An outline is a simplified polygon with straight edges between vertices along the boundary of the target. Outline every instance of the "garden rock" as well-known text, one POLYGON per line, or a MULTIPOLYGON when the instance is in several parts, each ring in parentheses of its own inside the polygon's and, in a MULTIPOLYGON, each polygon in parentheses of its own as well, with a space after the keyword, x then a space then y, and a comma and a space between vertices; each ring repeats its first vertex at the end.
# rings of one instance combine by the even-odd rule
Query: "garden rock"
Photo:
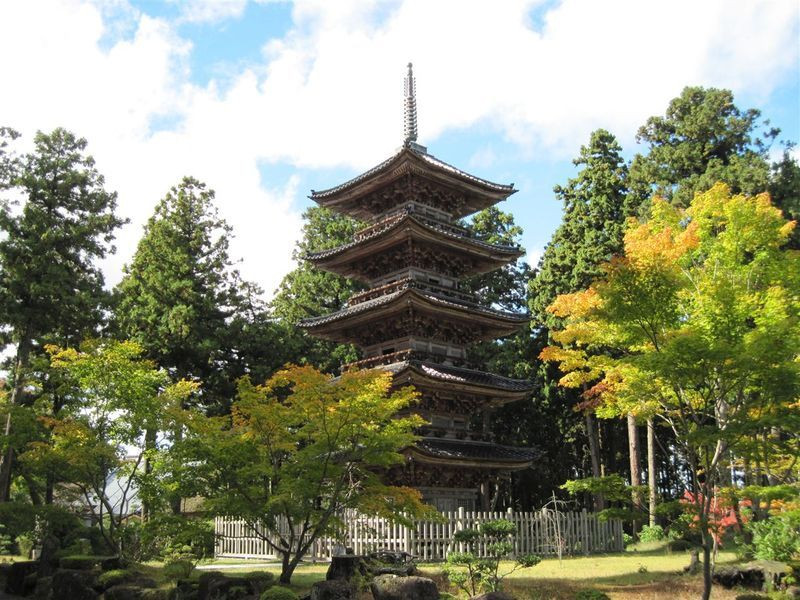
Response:
POLYGON ((346 580, 348 581, 357 576, 366 576, 368 572, 366 565, 362 556, 349 554, 345 555, 332 556, 330 565, 326 574, 326 580, 346 580))
POLYGON ((210 581, 208 588, 208 593, 205 599, 201 598, 201 600, 239 600, 251 596, 250 587, 245 579, 224 577, 210 581))
POLYGON ((175 593, 174 600, 199 600, 199 582, 188 579, 182 579, 177 582, 175 593))
POLYGON ((242 578, 249 584, 250 592, 259 597, 261 594, 275 583, 275 578, 273 574, 265 571, 266 572, 252 573, 242 578))
POLYGON ((32 597, 36 600, 47 600, 51 597, 52 587, 52 576, 46 576, 44 577, 39 577, 36 582, 32 597))
POLYGON ((59 564, 58 554, 60 547, 59 539, 52 535, 46 535, 42 542, 41 553, 39 559, 40 565, 38 571, 39 578, 52 576, 58 568, 59 564))
POLYGON ((118 585, 108 589, 103 596, 104 600, 170 600, 173 596, 173 590, 140 587, 133 585, 124 585, 118 585))
POLYGON ((93 588, 95 581, 95 577, 93 573, 89 571, 66 569, 60 569, 53 574, 52 584, 53 598, 60 600, 64 599, 77 600, 95 600, 99 597, 97 592, 93 588))
POLYGON ((10 594, 26 595, 33 590, 25 588, 25 580, 28 575, 37 572, 40 566, 39 561, 20 561, 12 564, 7 575, 5 591, 10 594))
POLYGON ((313 585, 310 596, 310 600, 354 600, 356 596, 356 588, 354 584, 344 579, 336 579, 317 582, 313 585))
POLYGON ((374 600, 438 600, 439 596, 438 590, 433 580, 419 576, 399 577, 395 575, 378 575, 370 585, 374 600))
POLYGON ((727 589, 739 586, 749 589, 759 590, 762 589, 764 582, 764 571, 758 568, 752 568, 747 565, 742 567, 726 567, 717 569, 714 573, 712 577, 713 582, 727 589))
POLYGON ((107 571, 123 569, 127 568, 127 561, 118 556, 111 556, 105 558, 100 561, 100 566, 103 571, 107 571))
POLYGON ((121 585, 116 585, 106 590, 104 596, 104 600, 140 600, 143 588, 140 588, 136 586, 125 584, 119 584, 121 585))
POLYGON ((784 576, 790 571, 786 564, 774 561, 755 561, 747 564, 734 567, 725 567, 716 570, 712 577, 714 582, 728 589, 738 586, 748 589, 757 590, 762 590, 767 582, 774 586, 778 586, 784 576))

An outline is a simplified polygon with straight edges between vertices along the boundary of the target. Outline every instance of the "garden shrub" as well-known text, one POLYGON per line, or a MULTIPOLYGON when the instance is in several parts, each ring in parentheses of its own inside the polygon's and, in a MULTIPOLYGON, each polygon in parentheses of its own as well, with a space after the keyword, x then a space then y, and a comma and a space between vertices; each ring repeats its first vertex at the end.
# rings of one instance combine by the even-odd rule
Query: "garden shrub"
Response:
POLYGON ((593 589, 585 589, 578 591, 575 597, 575 600, 611 600, 609 596, 603 592, 593 589))
POLYGON ((132 579, 135 575, 131 571, 124 569, 116 569, 101 573, 97 579, 97 584, 104 590, 109 588, 126 582, 132 579))
POLYGON ((139 528, 138 532, 142 558, 181 559, 196 561, 213 554, 215 538, 213 523, 209 521, 184 517, 185 516, 165 514, 156 516, 139 528))
POLYGON ((753 535, 754 556, 760 559, 780 561, 788 561, 795 557, 800 556, 800 510, 794 510, 775 515, 763 521, 750 522, 748 525, 753 535))
POLYGON ((658 525, 651 526, 643 526, 640 531, 639 536, 640 541, 645 542, 651 542, 660 541, 665 538, 665 533, 662 527, 658 525))
POLYGON ((62 507, 54 505, 45 505, 37 508, 36 513, 36 527, 39 540, 48 536, 52 536, 59 540, 62 547, 66 547, 72 544, 77 540, 84 537, 85 529, 78 517, 73 513, 62 507))
POLYGON ((163 573, 166 578, 170 580, 176 581, 179 579, 185 579, 189 578, 195 566, 194 561, 183 559, 174 559, 165 563, 163 569, 163 573))
POLYGON ((10 536, 5 533, 5 526, 0 522, 0 555, 6 555, 11 554, 12 546, 12 541, 10 536))
POLYGON ((298 595, 290 589, 280 586, 274 586, 262 593, 259 600, 299 600, 298 595))
POLYGON ((676 539, 668 542, 667 546, 670 551, 676 552, 680 552, 689 550, 694 546, 690 541, 682 539, 676 539))
POLYGON ((77 555, 79 556, 66 556, 59 559, 59 564, 62 569, 81 570, 90 570, 96 566, 100 560, 98 557, 77 555))
POLYGON ((247 581, 256 594, 260 594, 275 584, 275 578, 274 574, 266 571, 263 572, 250 573, 244 576, 247 581))
POLYGON ((18 535, 16 539, 17 550, 20 555, 26 558, 30 558, 32 550, 34 546, 34 534, 31 532, 18 535))
POLYGON ((36 508, 30 504, 19 502, 8 502, 6 503, 0 503, 0 521, 5 527, 5 533, 13 539, 23 533, 30 532, 34 529, 36 522, 36 508))
POLYGON ((453 552, 448 555, 444 571, 450 583, 456 586, 470 596, 476 596, 479 590, 491 592, 500 590, 502 580, 517 569, 535 566, 541 559, 534 555, 524 555, 515 557, 515 567, 501 574, 499 570, 501 561, 513 552, 513 536, 516 532, 516 525, 505 518, 481 523, 480 530, 466 529, 457 531, 452 538, 466 548, 467 552, 453 552), (487 556, 478 556, 477 543, 481 540, 485 542, 484 552, 487 556))

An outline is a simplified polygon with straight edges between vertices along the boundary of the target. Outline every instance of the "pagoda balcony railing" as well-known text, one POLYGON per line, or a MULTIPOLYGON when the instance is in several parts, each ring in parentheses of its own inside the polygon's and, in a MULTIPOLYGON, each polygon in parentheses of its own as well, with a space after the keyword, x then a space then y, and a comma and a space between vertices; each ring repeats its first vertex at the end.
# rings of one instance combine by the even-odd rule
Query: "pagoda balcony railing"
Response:
POLYGON ((343 370, 364 369, 369 369, 401 362, 414 360, 425 361, 436 363, 442 363, 446 362, 456 367, 473 368, 477 366, 463 358, 448 356, 444 354, 439 354, 411 349, 405 349, 348 363, 342 365, 343 370))
POLYGON ((434 427, 430 425, 420 427, 415 433, 423 437, 430 437, 468 441, 494 442, 494 436, 490 433, 485 433, 481 431, 468 429, 451 429, 434 427))
POLYGON ((397 281, 363 291, 353 295, 348 301, 348 306, 354 306, 367 301, 402 290, 409 289, 417 289, 430 292, 439 296, 458 301, 474 304, 478 301, 475 295, 470 293, 461 291, 457 289, 415 279, 407 277, 397 281))
POLYGON ((384 215, 377 221, 358 231, 354 234, 354 240, 357 242, 376 234, 390 227, 400 220, 407 216, 412 215, 418 220, 428 225, 445 232, 454 235, 479 239, 466 228, 460 226, 448 221, 434 217, 419 210, 413 205, 406 205, 384 215))

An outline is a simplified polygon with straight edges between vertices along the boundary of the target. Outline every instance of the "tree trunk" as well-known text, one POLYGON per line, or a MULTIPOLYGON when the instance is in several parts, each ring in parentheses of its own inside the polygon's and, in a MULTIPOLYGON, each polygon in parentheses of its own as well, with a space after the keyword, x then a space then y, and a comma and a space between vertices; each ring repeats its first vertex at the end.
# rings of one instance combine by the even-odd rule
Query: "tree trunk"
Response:
POLYGON ((18 344, 14 372, 14 382, 9 403, 9 411, 7 415, 4 432, 8 447, 0 460, 0 502, 8 502, 10 498, 13 465, 15 454, 10 438, 12 426, 12 419, 11 412, 13 408, 21 403, 24 393, 24 373, 28 366, 29 357, 32 344, 32 340, 25 334, 18 344))
MULTIPOLYGON (((593 414, 590 412, 585 412, 585 424, 590 453, 592 472, 592 477, 601 477, 601 472, 600 451, 599 436, 593 414)), ((598 512, 605 508, 605 500, 602 495, 598 494, 593 498, 595 511, 598 512)))
POLYGON ((648 500, 649 524, 651 527, 656 525, 656 501, 657 497, 656 482, 655 435, 653 417, 647 418, 647 450, 648 472, 648 500))
POLYGON ((711 595, 712 583, 711 554, 711 545, 709 539, 709 533, 705 530, 702 534, 703 544, 703 589, 702 600, 709 600, 711 595))
MULTIPOLYGON (((182 514, 182 498, 179 490, 178 492, 172 494, 169 500, 170 506, 173 514, 178 515, 182 514)), ((179 444, 183 437, 183 432, 179 425, 177 430, 174 432, 175 438, 174 444, 179 444)), ((180 485, 178 489, 180 490, 180 485)))
MULTIPOLYGON (((627 416, 628 441, 630 472, 630 480, 631 486, 636 487, 641 486, 640 457, 640 451, 637 426, 635 417, 631 412, 627 416)), ((642 506, 642 500, 640 492, 637 490, 632 491, 632 498, 634 510, 641 510, 642 506)), ((632 532, 634 536, 637 535, 639 526, 638 520, 634 518, 632 525, 632 532)))
POLYGON ((290 584, 293 573, 300 561, 300 557, 298 556, 290 559, 290 552, 283 552, 281 573, 279 577, 279 582, 282 584, 290 584))
MULTIPOLYGON (((150 451, 155 450, 157 433, 155 429, 149 428, 145 432, 145 442, 144 446, 145 454, 144 472, 146 477, 152 473, 152 462, 149 455, 150 451)), ((143 501, 142 506, 142 518, 145 522, 151 518, 152 507, 149 501, 143 501)))

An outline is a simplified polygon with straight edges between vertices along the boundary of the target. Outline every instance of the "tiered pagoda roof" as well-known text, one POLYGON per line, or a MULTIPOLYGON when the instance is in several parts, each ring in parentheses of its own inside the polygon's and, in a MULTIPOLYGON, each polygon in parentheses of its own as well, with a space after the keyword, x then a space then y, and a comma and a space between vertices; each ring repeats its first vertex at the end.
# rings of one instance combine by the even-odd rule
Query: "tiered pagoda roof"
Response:
POLYGON ((418 145, 407 141, 393 156, 351 180, 327 190, 313 191, 309 197, 320 205, 361 220, 367 220, 407 201, 409 195, 424 191, 428 199, 456 218, 463 217, 493 205, 505 199, 516 192, 512 184, 499 184, 471 175, 428 154, 418 145))
MULTIPOLYGON (((449 467, 463 473, 458 490, 451 486, 439 493, 445 503, 455 493, 475 497, 477 485, 485 506, 488 482, 498 474, 528 467, 538 454, 530 448, 514 448, 493 443, 488 434, 486 415, 495 407, 529 397, 533 383, 486 372, 466 359, 470 344, 512 335, 528 322, 528 315, 488 307, 460 287, 459 279, 496 270, 524 254, 518 246, 493 244, 472 234, 459 220, 507 198, 516 191, 512 184, 498 184, 466 173, 428 154, 427 149, 416 142, 416 108, 411 67, 406 82, 405 143, 393 156, 351 180, 325 191, 313 191, 310 197, 320 205, 367 222, 351 242, 303 257, 319 268, 367 283, 368 289, 351 297, 347 305, 338 311, 302 321, 299 326, 315 336, 341 343, 354 343, 364 351, 365 358, 344 368, 380 368, 393 373, 393 386, 413 385, 420 393, 420 402, 413 409, 429 421, 419 441, 405 451, 410 467, 397 477, 426 490, 427 497, 436 498, 440 477, 449 467), (484 424, 474 427, 477 418, 484 424)), ((453 471, 445 477, 452 483, 453 471)))
MULTIPOLYGON (((376 297, 363 300, 330 314, 304 320, 299 325, 319 337, 342 343, 364 344, 364 339, 360 329, 365 329, 374 334, 373 323, 385 323, 411 313, 413 316, 402 329, 409 329, 406 333, 411 334, 413 329, 418 329, 422 320, 436 320, 429 325, 436 328, 441 336, 444 329, 462 344, 504 337, 512 334, 529 321, 528 316, 494 309, 450 295, 410 279, 405 279, 386 286, 380 290, 368 290, 362 294, 362 298, 371 293, 377 293, 376 297)), ((391 330, 387 335, 394 335, 400 331, 391 330)))
POLYGON ((417 205, 411 204, 400 209, 396 212, 356 233, 352 242, 328 250, 307 254, 304 258, 320 268, 365 282, 373 280, 376 261, 397 263, 400 254, 408 251, 410 247, 423 247, 447 257, 456 276, 463 277, 492 271, 521 256, 524 252, 517 246, 492 244, 469 234, 465 228, 423 215, 417 205))

